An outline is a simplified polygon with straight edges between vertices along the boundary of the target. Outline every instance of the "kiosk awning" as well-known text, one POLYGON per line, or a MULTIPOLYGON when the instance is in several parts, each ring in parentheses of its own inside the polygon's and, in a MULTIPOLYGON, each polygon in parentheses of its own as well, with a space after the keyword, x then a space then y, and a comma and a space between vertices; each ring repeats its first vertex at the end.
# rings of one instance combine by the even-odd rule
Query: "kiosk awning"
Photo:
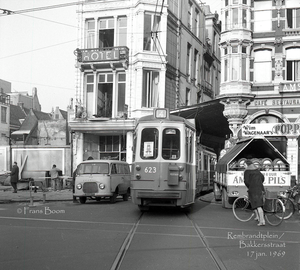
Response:
POLYGON ((216 152, 219 152, 224 146, 225 139, 230 137, 231 131, 226 117, 223 116, 224 105, 220 103, 219 99, 213 100, 190 106, 171 111, 170 113, 176 115, 180 116, 187 119, 195 119, 196 130, 200 136, 200 142, 204 145, 215 149, 216 152))
POLYGON ((243 158, 249 159, 256 158, 258 159, 269 158, 272 160, 278 159, 282 160, 285 164, 289 164, 285 157, 281 153, 264 137, 251 137, 253 138, 248 138, 240 141, 232 148, 218 161, 217 166, 217 172, 222 173, 226 172, 228 169, 228 165, 235 159, 237 160, 243 158))

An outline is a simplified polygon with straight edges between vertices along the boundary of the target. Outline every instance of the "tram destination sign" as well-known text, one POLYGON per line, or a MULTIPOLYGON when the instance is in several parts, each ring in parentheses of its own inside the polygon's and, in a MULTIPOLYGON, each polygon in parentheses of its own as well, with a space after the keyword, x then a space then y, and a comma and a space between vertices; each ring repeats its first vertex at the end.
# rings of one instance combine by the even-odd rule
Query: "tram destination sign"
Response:
POLYGON ((243 138, 244 137, 263 136, 283 136, 292 137, 299 136, 300 134, 300 123, 267 123, 265 124, 243 124, 241 129, 243 138))

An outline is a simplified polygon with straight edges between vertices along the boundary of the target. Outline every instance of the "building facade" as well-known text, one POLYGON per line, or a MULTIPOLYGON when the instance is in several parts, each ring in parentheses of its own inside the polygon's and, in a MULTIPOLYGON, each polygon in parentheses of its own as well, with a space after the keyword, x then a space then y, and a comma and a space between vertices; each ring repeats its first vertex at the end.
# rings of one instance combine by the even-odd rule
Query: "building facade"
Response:
MULTIPOLYGON (((199 102, 213 99, 215 95, 212 85, 216 77, 219 79, 220 68, 213 65, 215 59, 214 55, 215 51, 206 39, 205 22, 205 13, 200 1, 192 1, 170 0, 166 1, 148 0, 139 1, 135 0, 100 0, 98 1, 87 1, 81 5, 78 11, 79 25, 79 43, 75 53, 77 60, 76 93, 73 114, 70 118, 70 126, 72 130, 74 166, 89 157, 125 160, 131 164, 133 157, 133 143, 135 120, 145 115, 152 114, 153 108, 160 107, 175 109, 195 104, 199 102), (212 72, 213 68, 217 70, 212 72)), ((218 42, 217 37, 212 42, 218 42)))
POLYGON ((222 72, 221 80, 220 97, 224 105, 224 114, 228 119, 229 125, 234 137, 260 135, 266 136, 269 141, 286 157, 290 164, 290 169, 294 178, 299 179, 299 174, 300 96, 300 15, 299 2, 292 0, 259 1, 241 0, 223 0, 222 5, 222 20, 223 24, 220 43, 222 72))

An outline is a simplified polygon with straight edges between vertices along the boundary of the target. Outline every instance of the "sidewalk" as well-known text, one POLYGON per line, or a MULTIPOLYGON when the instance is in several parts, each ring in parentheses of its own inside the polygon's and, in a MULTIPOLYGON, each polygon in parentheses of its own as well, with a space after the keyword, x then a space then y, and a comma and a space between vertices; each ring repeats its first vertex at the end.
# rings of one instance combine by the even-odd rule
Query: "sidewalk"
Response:
POLYGON ((50 190, 43 193, 43 192, 39 190, 35 193, 34 191, 24 190, 18 190, 18 192, 13 194, 13 190, 11 186, 0 186, 0 203, 26 202, 30 202, 30 193, 33 198, 33 202, 42 201, 43 201, 44 195, 42 194, 45 194, 45 201, 71 201, 73 200, 72 189, 66 189, 59 191, 54 191, 50 190))

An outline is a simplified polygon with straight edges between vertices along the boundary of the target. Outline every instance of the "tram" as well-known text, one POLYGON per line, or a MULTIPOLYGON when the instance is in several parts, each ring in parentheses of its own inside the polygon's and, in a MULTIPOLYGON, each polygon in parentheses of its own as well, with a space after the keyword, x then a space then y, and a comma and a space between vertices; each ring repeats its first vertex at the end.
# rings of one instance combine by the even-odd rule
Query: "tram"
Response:
POLYGON ((200 144, 197 144, 196 157, 197 161, 196 188, 196 195, 200 194, 200 192, 211 191, 213 190, 213 186, 216 174, 217 155, 213 149, 200 144))
POLYGON ((191 205, 195 202, 196 192, 203 188, 204 183, 197 185, 197 181, 204 173, 199 170, 198 165, 203 164, 203 159, 196 158, 196 153, 203 157, 202 151, 197 152, 196 139, 196 131, 194 123, 181 117, 170 115, 169 109, 163 108, 155 108, 153 115, 146 116, 139 119, 136 124, 134 141, 134 159, 132 169, 131 192, 132 202, 137 205, 141 210, 145 210, 150 206, 168 206, 187 207, 191 205))

